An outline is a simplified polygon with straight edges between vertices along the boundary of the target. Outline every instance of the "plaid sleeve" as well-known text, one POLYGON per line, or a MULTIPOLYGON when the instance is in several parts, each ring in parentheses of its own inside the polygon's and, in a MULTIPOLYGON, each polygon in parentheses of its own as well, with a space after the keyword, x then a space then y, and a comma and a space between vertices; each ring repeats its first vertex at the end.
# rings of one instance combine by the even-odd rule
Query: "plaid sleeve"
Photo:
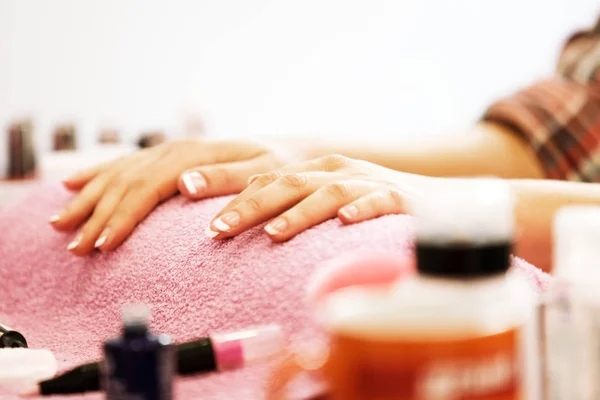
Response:
POLYGON ((491 105, 482 119, 506 125, 528 142, 540 161, 548 178, 592 182, 600 182, 600 20, 595 29, 574 34, 567 42, 559 59, 556 76, 536 83, 491 105))

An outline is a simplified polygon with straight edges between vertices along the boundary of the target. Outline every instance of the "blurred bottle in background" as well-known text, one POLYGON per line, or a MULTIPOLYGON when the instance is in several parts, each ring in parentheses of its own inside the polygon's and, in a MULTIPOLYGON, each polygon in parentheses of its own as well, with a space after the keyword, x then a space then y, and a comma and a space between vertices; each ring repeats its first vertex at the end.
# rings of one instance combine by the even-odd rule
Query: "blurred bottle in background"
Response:
POLYGON ((55 151, 76 150, 77 146, 76 130, 74 124, 69 123, 56 126, 53 133, 53 150, 55 151))
POLYGON ((36 174, 37 161, 35 144, 33 136, 33 124, 31 119, 24 119, 13 122, 9 127, 7 136, 8 144, 8 161, 6 178, 12 180, 33 178, 36 174))
POLYGON ((98 143, 101 144, 116 144, 120 143, 120 134, 118 130, 113 128, 109 128, 107 129, 102 129, 99 134, 98 137, 98 143))
POLYGON ((162 143, 166 141, 165 133, 159 130, 155 131, 150 131, 142 133, 139 138, 137 144, 139 148, 147 148, 155 146, 162 143))

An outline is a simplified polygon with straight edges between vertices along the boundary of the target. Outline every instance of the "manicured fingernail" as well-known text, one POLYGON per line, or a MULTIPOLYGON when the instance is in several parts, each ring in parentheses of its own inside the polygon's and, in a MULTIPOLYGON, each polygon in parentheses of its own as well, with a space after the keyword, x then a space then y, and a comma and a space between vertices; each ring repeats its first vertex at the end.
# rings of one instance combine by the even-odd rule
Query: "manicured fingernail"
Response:
POLYGON ((76 248, 79 245, 82 238, 82 234, 78 234, 72 242, 70 242, 66 249, 70 251, 76 248))
POLYGON ((97 240, 94 245, 95 248, 99 248, 107 241, 108 237, 108 229, 105 229, 101 234, 97 240))
POLYGON ((267 225, 266 225, 264 229, 268 234, 273 235, 277 235, 283 233, 287 227, 287 222, 282 218, 276 218, 267 225))
POLYGON ((357 207, 353 205, 349 205, 344 207, 340 209, 340 214, 346 218, 348 219, 352 219, 356 217, 357 216, 359 211, 357 207))
POLYGON ((227 232, 233 227, 239 224, 240 218, 239 213, 231 211, 225 214, 213 221, 213 226, 222 232, 227 232))
POLYGON ((190 194, 196 194, 201 191, 206 187, 206 181, 202 175, 202 174, 196 171, 190 171, 192 172, 185 173, 182 178, 184 184, 186 188, 190 194))
POLYGON ((52 216, 49 219, 49 223, 54 223, 60 220, 60 215, 56 214, 52 216))
POLYGON ((220 232, 214 231, 212 230, 210 226, 206 228, 205 233, 209 238, 214 238, 219 235, 220 232))

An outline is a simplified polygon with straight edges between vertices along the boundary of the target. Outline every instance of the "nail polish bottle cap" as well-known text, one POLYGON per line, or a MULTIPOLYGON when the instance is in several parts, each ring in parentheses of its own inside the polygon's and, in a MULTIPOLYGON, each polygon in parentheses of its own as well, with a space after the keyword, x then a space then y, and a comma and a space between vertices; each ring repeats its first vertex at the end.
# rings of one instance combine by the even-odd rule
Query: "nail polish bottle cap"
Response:
POLYGON ((57 373, 57 362, 52 352, 48 350, 44 349, 14 348, 5 348, 0 350, 0 387, 18 391, 32 387, 39 381, 51 378, 57 373))
POLYGON ((427 193, 412 204, 412 213, 416 218, 416 249, 417 269, 420 275, 433 277, 455 279, 468 279, 488 277, 506 273, 510 265, 510 257, 515 230, 514 211, 515 199, 509 184, 499 179, 470 179, 466 178, 441 181, 439 191, 427 193))
POLYGON ((127 304, 123 307, 121 317, 122 315, 122 322, 124 326, 147 326, 149 322, 150 318, 150 309, 148 305, 141 303, 133 303, 131 304, 127 304))
POLYGON ((419 198, 409 202, 410 213, 416 217, 416 234, 418 243, 444 244, 467 243, 473 245, 512 242, 514 237, 515 227, 514 209, 515 203, 515 197, 509 185, 503 180, 493 178, 463 179, 450 179, 441 181, 437 189, 419 198))

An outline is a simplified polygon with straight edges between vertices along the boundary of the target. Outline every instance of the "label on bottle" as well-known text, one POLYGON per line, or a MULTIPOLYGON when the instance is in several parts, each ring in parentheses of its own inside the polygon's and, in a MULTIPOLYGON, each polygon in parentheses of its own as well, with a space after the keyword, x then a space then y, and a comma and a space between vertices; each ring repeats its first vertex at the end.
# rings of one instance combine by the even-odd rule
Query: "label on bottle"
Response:
POLYGON ((333 337, 329 367, 336 399, 425 400, 524 400, 524 377, 525 366, 522 346, 525 342, 522 328, 516 328, 496 334, 467 339, 447 340, 398 340, 385 342, 337 335, 333 337))

